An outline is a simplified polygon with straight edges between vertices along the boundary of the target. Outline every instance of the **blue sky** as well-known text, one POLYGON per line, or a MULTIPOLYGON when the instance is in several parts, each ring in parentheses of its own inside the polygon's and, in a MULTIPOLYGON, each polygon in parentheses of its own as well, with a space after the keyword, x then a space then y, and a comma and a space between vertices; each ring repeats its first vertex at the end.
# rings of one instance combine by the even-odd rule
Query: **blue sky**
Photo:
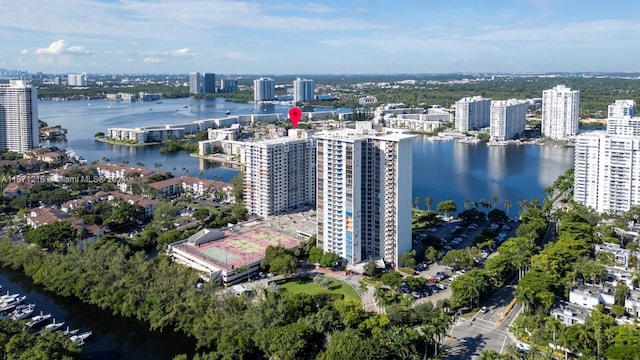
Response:
POLYGON ((639 72, 640 2, 633 0, 394 0, 260 1, 206 0, 0 0, 2 11, 0 23, 0 68, 60 73, 73 72, 108 73, 182 73, 204 71, 222 74, 293 74, 394 73, 499 72, 607 71, 639 72))

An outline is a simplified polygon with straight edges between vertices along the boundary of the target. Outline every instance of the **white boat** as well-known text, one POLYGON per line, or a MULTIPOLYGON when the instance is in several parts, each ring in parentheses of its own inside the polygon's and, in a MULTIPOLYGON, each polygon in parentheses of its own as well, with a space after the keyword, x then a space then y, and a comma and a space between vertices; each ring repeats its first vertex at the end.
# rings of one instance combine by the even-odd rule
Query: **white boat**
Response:
POLYGON ((18 310, 17 309, 11 314, 12 320, 20 320, 25 319, 31 315, 34 311, 34 307, 30 305, 26 308, 25 308, 18 310))
POLYGON ((79 331, 79 329, 70 330, 69 326, 68 325, 65 331, 64 330, 62 334, 66 336, 71 336, 76 335, 79 331))
POLYGON ((80 334, 70 336, 70 340, 73 342, 81 345, 84 344, 85 340, 91 336, 92 335, 92 331, 88 331, 80 334))
POLYGON ((51 318, 53 316, 49 313, 50 314, 43 314, 41 311, 40 315, 37 315, 31 318, 26 324, 27 327, 31 328, 35 327, 40 324, 41 324, 51 318))
POLYGON ((0 303, 0 307, 5 306, 16 306, 23 302, 26 298, 26 295, 22 295, 24 296, 19 296, 11 300, 5 301, 0 303))
POLYGON ((8 290, 6 295, 4 295, 0 296, 0 302, 5 302, 10 301, 20 296, 21 295, 17 293, 11 294, 8 290))
POLYGON ((57 323, 54 317, 53 322, 44 326, 44 328, 39 331, 38 334, 42 334, 43 332, 48 331, 52 332, 58 330, 66 323, 62 322, 57 323))

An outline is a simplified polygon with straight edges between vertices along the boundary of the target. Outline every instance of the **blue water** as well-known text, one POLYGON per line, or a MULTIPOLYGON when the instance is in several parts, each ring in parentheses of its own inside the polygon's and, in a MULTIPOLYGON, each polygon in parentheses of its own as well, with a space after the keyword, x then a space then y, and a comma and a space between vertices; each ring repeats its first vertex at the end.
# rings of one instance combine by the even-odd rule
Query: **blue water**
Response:
MULTIPOLYGON (((433 142, 419 135, 414 144, 413 197, 420 197, 420 207, 425 208, 424 197, 433 197, 435 206, 439 201, 451 199, 462 209, 465 200, 473 201, 490 200, 494 195, 499 197, 498 206, 503 206, 505 200, 510 200, 514 209, 521 199, 544 198, 544 188, 548 186, 561 174, 573 165, 573 148, 529 145, 489 146, 482 144, 470 144, 451 141, 433 142)), ((158 169, 182 175, 186 174, 196 176, 202 171, 202 177, 229 181, 237 174, 237 170, 223 167, 218 164, 191 157, 186 153, 160 154, 157 146, 133 147, 96 142, 92 136, 98 131, 106 132, 107 127, 130 127, 159 124, 179 123, 215 117, 224 117, 227 110, 234 114, 267 113, 287 113, 290 107, 277 105, 261 105, 227 102, 223 99, 163 99, 161 104, 150 102, 125 103, 102 100, 57 102, 53 101, 39 101, 40 119, 52 126, 58 124, 68 129, 68 142, 57 146, 70 147, 89 161, 106 159, 117 164, 125 161, 133 167, 139 161, 154 170, 154 164, 161 165, 158 169)))

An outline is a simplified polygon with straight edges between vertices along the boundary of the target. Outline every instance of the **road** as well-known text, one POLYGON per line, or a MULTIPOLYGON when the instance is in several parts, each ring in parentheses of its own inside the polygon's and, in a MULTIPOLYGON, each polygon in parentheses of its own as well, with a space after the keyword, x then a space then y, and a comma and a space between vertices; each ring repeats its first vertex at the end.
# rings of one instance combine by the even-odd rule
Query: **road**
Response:
POLYGON ((480 356, 482 351, 487 350, 494 350, 500 353, 504 353, 506 346, 515 341, 512 336, 508 333, 508 328, 515 318, 520 310, 520 306, 517 303, 504 319, 502 315, 508 305, 513 299, 512 293, 514 289, 513 284, 500 289, 487 301, 483 304, 489 310, 485 313, 477 312, 472 318, 456 322, 451 328, 448 336, 445 340, 444 346, 447 348, 447 359, 471 359, 480 356))

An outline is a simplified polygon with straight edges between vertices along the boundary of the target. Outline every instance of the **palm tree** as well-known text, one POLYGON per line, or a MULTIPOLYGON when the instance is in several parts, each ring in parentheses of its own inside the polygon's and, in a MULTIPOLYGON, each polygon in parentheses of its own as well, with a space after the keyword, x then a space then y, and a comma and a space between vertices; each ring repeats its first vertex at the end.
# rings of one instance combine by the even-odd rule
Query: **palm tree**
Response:
POLYGON ((556 342, 556 338, 557 334, 561 329, 562 331, 562 325, 561 321, 555 318, 551 317, 546 317, 545 327, 548 331, 552 333, 552 342, 555 346, 556 342))
POLYGON ((469 209, 471 205, 471 204, 470 200, 466 199, 468 200, 465 200, 463 206, 465 210, 469 209))
POLYGON ((519 205, 522 211, 524 211, 526 208, 528 203, 527 200, 523 199, 519 201, 519 205))
POLYGON ((424 199, 425 200, 425 204, 427 208, 428 211, 430 211, 430 207, 433 203, 433 198, 429 196, 424 199))
POLYGON ((493 208, 495 208, 497 203, 499 199, 500 198, 496 195, 494 195, 493 194, 492 199, 493 208))
POLYGON ((506 210, 507 215, 509 215, 509 209, 510 209, 512 205, 510 201, 509 200, 505 200, 504 205, 504 207, 506 210))
POLYGON ((419 196, 416 196, 414 200, 414 206, 417 210, 419 208, 420 198, 419 196))

